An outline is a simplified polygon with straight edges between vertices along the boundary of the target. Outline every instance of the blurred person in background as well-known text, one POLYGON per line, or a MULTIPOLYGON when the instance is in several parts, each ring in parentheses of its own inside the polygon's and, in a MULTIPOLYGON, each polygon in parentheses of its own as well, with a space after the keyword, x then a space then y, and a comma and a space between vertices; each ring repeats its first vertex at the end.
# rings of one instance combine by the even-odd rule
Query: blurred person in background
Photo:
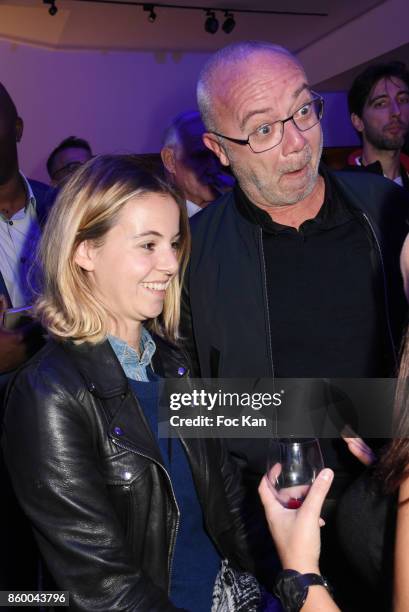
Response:
POLYGON ((90 144, 85 140, 74 136, 70 136, 62 141, 51 153, 47 161, 47 169, 52 185, 56 187, 61 187, 70 177, 77 168, 90 159, 93 155, 90 144))
POLYGON ((189 217, 193 216, 219 197, 223 193, 230 190, 234 184, 234 179, 220 163, 216 155, 205 146, 202 138, 205 128, 198 111, 189 111, 182 113, 175 117, 165 132, 161 154, 162 161, 164 165, 168 179, 179 189, 185 199, 189 217))
POLYGON ((14 369, 28 357, 38 347, 38 339, 31 326, 15 330, 6 330, 2 324, 2 314, 5 309, 23 307, 31 304, 33 297, 33 289, 29 280, 29 270, 35 257, 36 249, 41 232, 54 198, 54 192, 47 185, 25 177, 19 167, 17 145, 22 139, 24 124, 10 95, 4 86, 0 83, 0 388, 5 379, 4 373, 14 369))

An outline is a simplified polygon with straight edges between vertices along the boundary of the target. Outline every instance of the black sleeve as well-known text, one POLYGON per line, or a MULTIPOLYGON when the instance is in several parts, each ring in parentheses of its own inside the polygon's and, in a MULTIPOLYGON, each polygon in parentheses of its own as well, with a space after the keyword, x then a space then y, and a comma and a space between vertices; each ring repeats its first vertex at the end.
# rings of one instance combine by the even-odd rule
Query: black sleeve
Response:
POLYGON ((184 280, 181 299, 180 342, 181 347, 188 354, 191 367, 191 377, 200 377, 200 368, 194 333, 189 291, 189 282, 190 266, 188 266, 184 280))
MULTIPOLYGON (((267 525, 264 512, 256 491, 252 490, 250 495, 243 485, 241 470, 230 454, 224 440, 218 440, 221 446, 221 459, 222 473, 229 507, 232 517, 232 526, 236 534, 237 550, 237 556, 234 560, 236 565, 254 574, 262 584, 271 590, 275 576, 281 568, 277 553, 267 525)), ((257 444, 257 439, 252 441, 257 444)))

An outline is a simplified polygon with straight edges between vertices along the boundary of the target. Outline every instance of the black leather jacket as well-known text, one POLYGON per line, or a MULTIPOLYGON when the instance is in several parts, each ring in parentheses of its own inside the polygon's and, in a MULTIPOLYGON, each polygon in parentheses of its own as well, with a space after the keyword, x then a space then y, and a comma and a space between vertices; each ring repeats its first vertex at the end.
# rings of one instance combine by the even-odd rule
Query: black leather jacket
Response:
MULTIPOLYGON (((169 579, 179 517, 171 482, 141 409, 129 387, 121 366, 107 341, 99 345, 60 343, 51 340, 17 375, 8 390, 4 423, 3 446, 7 466, 19 501, 31 521, 41 553, 59 589, 70 591, 71 609, 101 611, 172 611, 176 609, 168 599, 169 579)), ((181 440, 187 452, 207 529, 222 557, 227 557, 236 566, 252 571, 242 520, 242 495, 237 475, 221 440, 181 440)), ((179 366, 187 367, 180 353, 156 337, 157 348, 153 365, 159 375, 176 377, 179 366)))

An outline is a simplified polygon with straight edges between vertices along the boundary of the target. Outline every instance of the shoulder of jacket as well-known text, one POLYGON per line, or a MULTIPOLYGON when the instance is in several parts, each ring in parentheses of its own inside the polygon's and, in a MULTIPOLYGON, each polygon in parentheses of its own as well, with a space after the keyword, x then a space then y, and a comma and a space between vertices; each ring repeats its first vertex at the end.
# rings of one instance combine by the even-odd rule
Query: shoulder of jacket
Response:
POLYGON ((382 192, 401 196, 401 197, 405 198, 405 191, 393 181, 378 174, 367 172, 357 172, 349 170, 334 170, 330 172, 337 182, 338 182, 348 187, 360 190, 365 194, 365 190, 372 189, 379 190, 382 192))
POLYGON ((233 192, 229 192, 214 202, 210 204, 203 210, 192 217, 190 221, 191 230, 193 235, 196 233, 201 231, 201 229, 206 228, 211 224, 217 223, 217 221, 224 217, 226 213, 235 210, 234 196, 233 192))
POLYGON ((335 181, 353 206, 367 213, 380 221, 398 225, 402 223, 407 219, 409 212, 409 193, 404 189, 389 179, 375 174, 367 173, 357 173, 345 171, 333 171, 332 173, 335 181))
POLYGON ((27 387, 34 393, 46 390, 53 391, 57 393, 62 390, 66 393, 78 397, 85 388, 85 384, 80 374, 75 365, 60 343, 50 339, 43 348, 18 369, 9 384, 8 388, 7 397, 11 394, 16 386, 20 388, 27 387))

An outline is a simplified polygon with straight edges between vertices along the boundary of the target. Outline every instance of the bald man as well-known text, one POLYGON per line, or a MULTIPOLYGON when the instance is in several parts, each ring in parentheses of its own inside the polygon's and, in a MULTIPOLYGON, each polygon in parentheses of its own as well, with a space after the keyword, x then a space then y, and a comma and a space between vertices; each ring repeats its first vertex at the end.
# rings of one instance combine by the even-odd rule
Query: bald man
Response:
MULTIPOLYGON (((52 203, 52 194, 47 186, 37 181, 29 180, 20 171, 18 162, 17 143, 21 140, 23 132, 23 121, 18 115, 15 104, 4 86, 0 83, 0 298, 0 316, 5 307, 21 307, 30 304, 33 298, 28 276, 28 271, 33 258, 40 233, 40 228, 52 203)), ((0 319, 0 374, 12 370, 25 360, 29 354, 32 340, 24 330, 8 331, 2 328, 0 319)))
MULTIPOLYGON (((225 167, 229 165, 238 183, 232 192, 192 220, 192 254, 186 282, 184 329, 187 345, 203 377, 358 378, 389 376, 395 370, 406 309, 399 267, 399 254, 407 231, 405 221, 408 202, 404 190, 379 176, 331 172, 321 164, 323 98, 311 88, 303 67, 286 49, 264 42, 241 42, 220 50, 210 58, 202 70, 197 87, 198 104, 206 129, 203 140, 225 167)), ((255 485, 265 470, 267 441, 230 440, 230 449, 255 485)), ((331 496, 336 499, 355 471, 342 440, 323 441, 324 463, 336 470, 331 496)))

